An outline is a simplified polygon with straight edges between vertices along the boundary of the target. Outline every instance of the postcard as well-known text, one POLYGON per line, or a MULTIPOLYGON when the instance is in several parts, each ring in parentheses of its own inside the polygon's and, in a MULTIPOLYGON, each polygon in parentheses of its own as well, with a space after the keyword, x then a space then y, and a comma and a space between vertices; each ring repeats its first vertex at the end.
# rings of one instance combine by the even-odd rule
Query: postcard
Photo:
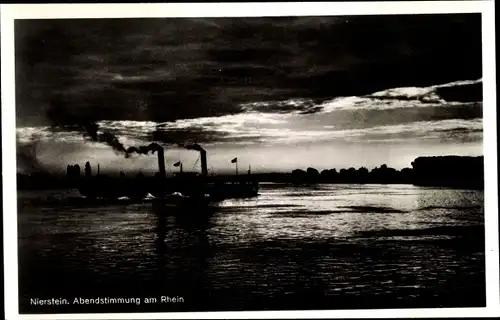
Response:
POLYGON ((8 319, 286 318, 499 316, 498 227, 494 10, 492 1, 423 2, 307 3, 98 4, 1 5, 3 190, 4 198, 5 305, 8 319))

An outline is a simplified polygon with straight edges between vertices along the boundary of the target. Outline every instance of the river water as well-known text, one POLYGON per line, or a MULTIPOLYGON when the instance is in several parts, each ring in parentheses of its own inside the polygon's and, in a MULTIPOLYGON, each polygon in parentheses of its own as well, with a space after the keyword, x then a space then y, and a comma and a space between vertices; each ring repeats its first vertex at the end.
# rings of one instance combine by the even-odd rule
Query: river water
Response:
POLYGON ((425 188, 408 185, 321 185, 300 187, 276 184, 262 184, 259 197, 245 200, 229 200, 207 207, 194 203, 182 206, 151 200, 133 203, 129 201, 91 202, 81 197, 76 190, 18 191, 19 282, 20 313, 100 312, 273 310, 430 307, 477 307, 485 305, 484 236, 484 195, 482 191, 425 188), (158 298, 157 303, 101 303, 73 304, 74 298, 106 298, 158 298), (70 302, 66 305, 33 305, 33 298, 45 299, 60 298, 70 302), (160 303, 160 296, 183 298, 181 303, 160 303))

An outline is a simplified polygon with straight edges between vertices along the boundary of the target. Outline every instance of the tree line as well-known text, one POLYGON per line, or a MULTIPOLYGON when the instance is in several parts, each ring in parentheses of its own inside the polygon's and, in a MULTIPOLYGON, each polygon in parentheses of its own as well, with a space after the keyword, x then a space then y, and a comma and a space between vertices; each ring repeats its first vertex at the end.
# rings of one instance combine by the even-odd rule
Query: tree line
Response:
MULTIPOLYGON (((210 176, 205 178, 207 182, 233 182, 244 181, 289 183, 297 185, 307 185, 321 183, 390 184, 410 184, 424 186, 458 187, 478 189, 484 188, 484 157, 440 156, 442 157, 419 157, 410 163, 412 167, 399 170, 389 167, 385 164, 370 170, 366 167, 341 169, 332 168, 320 171, 312 167, 304 169, 296 169, 290 172, 258 173, 236 175, 226 175, 210 176)), ((27 175, 18 174, 17 184, 19 189, 31 189, 63 187, 68 185, 68 177, 79 174, 80 168, 76 166, 68 166, 67 177, 58 177, 43 173, 27 175)), ((90 175, 90 166, 85 166, 86 177, 90 175)), ((121 177, 131 179, 137 177, 121 177)))

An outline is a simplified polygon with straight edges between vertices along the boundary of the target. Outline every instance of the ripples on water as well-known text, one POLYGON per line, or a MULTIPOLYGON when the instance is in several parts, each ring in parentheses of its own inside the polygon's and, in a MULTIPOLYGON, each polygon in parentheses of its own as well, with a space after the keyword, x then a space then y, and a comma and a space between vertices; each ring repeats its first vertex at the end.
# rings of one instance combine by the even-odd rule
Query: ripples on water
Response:
MULTIPOLYGON (((274 184, 262 185, 259 198, 240 200, 227 200, 209 207, 171 205, 152 200, 135 203, 121 200, 106 204, 81 198, 76 191, 19 192, 18 207, 19 227, 20 301, 21 311, 40 312, 40 307, 34 308, 28 304, 30 297, 119 296, 139 297, 160 295, 183 296, 187 302, 181 306, 155 305, 156 311, 334 308, 368 308, 484 305, 484 267, 483 192, 395 185, 320 185, 312 187, 297 187, 274 184)), ((91 306, 91 311, 110 311, 103 306, 91 306)), ((147 306, 135 306, 129 311, 140 311, 147 306)), ((62 307, 50 312, 64 312, 62 307)))

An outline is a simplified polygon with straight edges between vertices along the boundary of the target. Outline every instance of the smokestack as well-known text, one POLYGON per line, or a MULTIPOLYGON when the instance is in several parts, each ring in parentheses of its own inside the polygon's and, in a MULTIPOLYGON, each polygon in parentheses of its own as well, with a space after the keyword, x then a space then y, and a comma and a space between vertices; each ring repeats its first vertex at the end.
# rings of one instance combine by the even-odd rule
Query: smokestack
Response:
POLYGON ((161 176, 166 176, 165 162, 164 157, 164 151, 161 147, 157 149, 158 157, 158 163, 159 171, 161 176))
POLYGON ((206 177, 208 174, 207 163, 206 152, 201 146, 195 143, 196 144, 188 145, 184 145, 184 149, 185 148, 189 150, 195 150, 200 152, 202 174, 203 177, 206 177))
POLYGON ((201 164, 202 174, 203 177, 207 177, 208 173, 207 164, 206 152, 207 151, 204 150, 200 151, 201 164))

